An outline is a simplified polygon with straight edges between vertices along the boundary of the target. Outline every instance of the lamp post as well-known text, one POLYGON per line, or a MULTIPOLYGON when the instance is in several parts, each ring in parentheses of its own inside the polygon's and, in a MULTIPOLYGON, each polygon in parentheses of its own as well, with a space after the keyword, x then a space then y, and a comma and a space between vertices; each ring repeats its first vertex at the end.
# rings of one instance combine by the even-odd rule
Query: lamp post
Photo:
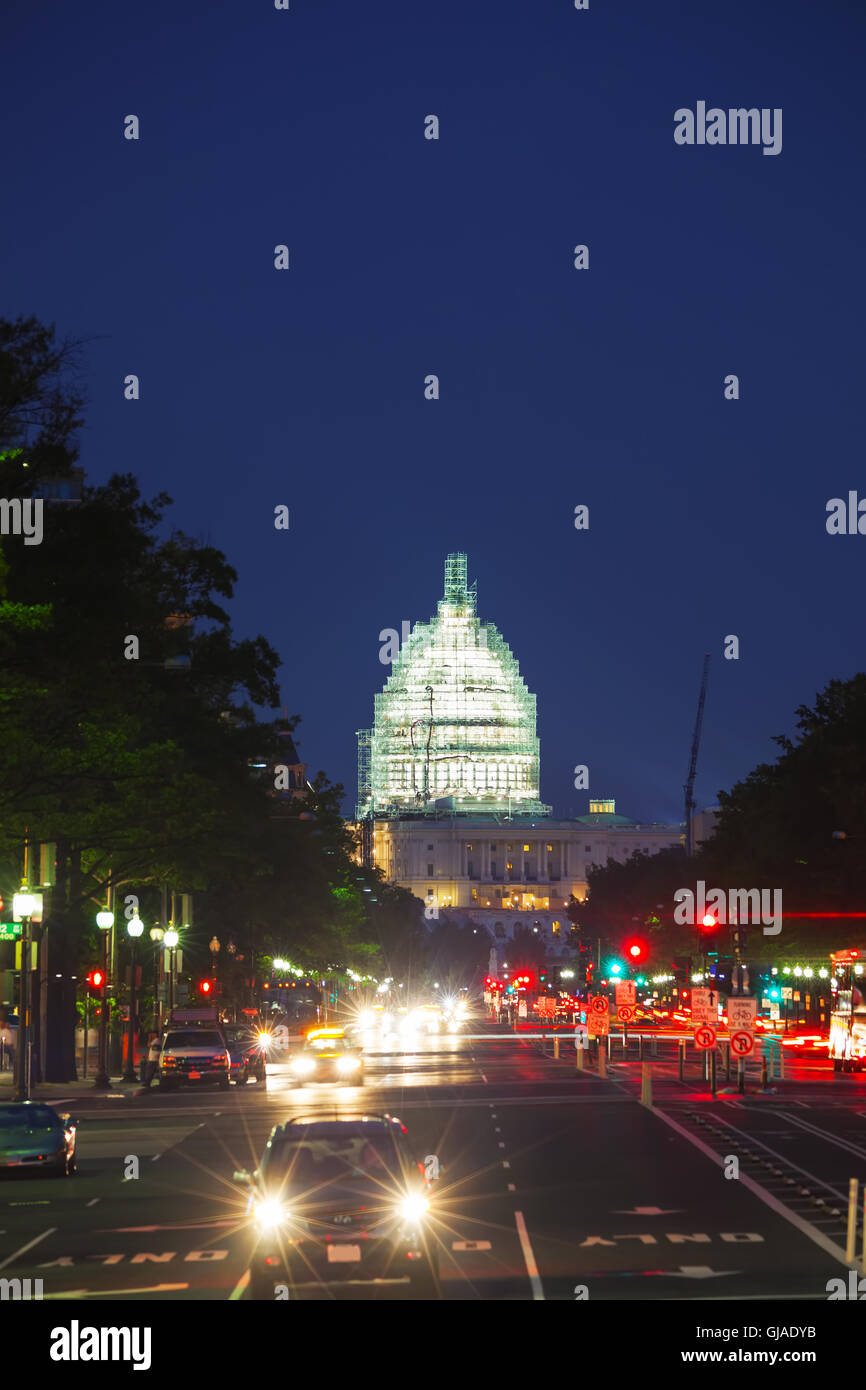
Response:
POLYGON ((164 945, 170 950, 169 975, 169 998, 168 1005, 170 1014, 174 1006, 175 985, 176 951, 179 939, 179 933, 172 927, 164 933, 164 945))
POLYGON ((218 954, 221 948, 221 943, 214 934, 209 944, 209 948, 212 958, 212 976, 216 980, 217 972, 217 962, 218 954))
POLYGON ((111 1084, 107 1066, 108 1038, 108 996, 107 992, 108 980, 109 950, 110 935, 114 922, 114 913, 108 910, 102 910, 96 914, 96 923, 102 933, 103 949, 103 979, 101 993, 100 1025, 98 1039, 98 1070, 93 1084, 95 1089, 108 1089, 111 1084))
POLYGON ((24 886, 21 891, 13 896, 13 919, 22 921, 21 950, 21 965, 19 995, 19 1033, 16 1059, 15 1100, 21 1102, 29 1100, 30 1096, 30 938, 31 918, 36 909, 36 899, 24 886))
POLYGON ((137 913, 127 922, 127 932, 130 938, 131 950, 127 1063, 123 1078, 126 1082, 135 1082, 137 1078, 135 1072, 134 1058, 136 1030, 135 1018, 136 996, 136 947, 137 939, 143 934, 144 926, 137 913))
POLYGON ((153 1019, 154 1031, 159 1033, 160 1029, 159 986, 159 961, 160 945, 164 937, 164 929, 160 926, 154 926, 149 933, 150 938, 154 945, 154 974, 153 1019))

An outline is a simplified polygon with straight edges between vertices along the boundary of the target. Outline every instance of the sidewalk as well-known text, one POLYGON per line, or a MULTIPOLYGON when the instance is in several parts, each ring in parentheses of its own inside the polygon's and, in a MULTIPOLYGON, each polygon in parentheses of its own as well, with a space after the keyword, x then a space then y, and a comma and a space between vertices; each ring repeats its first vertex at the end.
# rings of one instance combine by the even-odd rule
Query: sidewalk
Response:
MULTIPOLYGON (((124 1082, 117 1076, 111 1078, 111 1085, 107 1088, 95 1088, 92 1073, 89 1077, 63 1083, 53 1082, 34 1083, 31 1087, 31 1099, 47 1102, 54 1100, 70 1101, 75 1099, 92 1098, 100 1096, 130 1096, 141 1088, 141 1083, 138 1079, 133 1083, 124 1082)), ((0 1103, 9 1103, 12 1099, 14 1088, 14 1075, 11 1070, 0 1072, 0 1103)))

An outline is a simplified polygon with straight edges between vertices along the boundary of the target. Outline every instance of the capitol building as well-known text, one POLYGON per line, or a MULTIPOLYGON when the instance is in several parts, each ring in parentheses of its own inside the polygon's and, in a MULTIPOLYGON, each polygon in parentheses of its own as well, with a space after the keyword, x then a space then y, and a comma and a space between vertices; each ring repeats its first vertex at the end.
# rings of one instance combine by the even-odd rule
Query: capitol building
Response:
POLYGON ((485 926, 495 939, 508 940, 518 924, 540 933, 551 951, 563 946, 571 925, 564 911, 571 897, 585 899, 588 868, 683 844, 682 825, 640 824, 616 813, 614 800, 591 800, 589 814, 569 820, 556 819, 540 799, 540 754, 536 728, 536 699, 526 688, 515 657, 494 624, 478 619, 476 587, 467 585, 467 556, 456 552, 446 558, 444 592, 433 619, 415 624, 396 657, 383 691, 375 696, 373 727, 358 732, 358 799, 355 825, 361 862, 380 868, 389 881, 407 888, 425 904, 428 920, 443 915, 485 926))

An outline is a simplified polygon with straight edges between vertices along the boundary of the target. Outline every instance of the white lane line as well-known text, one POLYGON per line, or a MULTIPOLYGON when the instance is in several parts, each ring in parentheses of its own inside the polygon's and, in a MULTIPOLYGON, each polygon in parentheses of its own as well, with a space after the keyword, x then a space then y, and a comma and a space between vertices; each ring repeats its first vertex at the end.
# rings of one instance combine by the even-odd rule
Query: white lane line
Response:
POLYGON ((189 1283, 179 1283, 175 1284, 161 1284, 153 1286, 133 1288, 105 1289, 92 1291, 85 1289, 70 1290, 43 1296, 47 1299, 74 1299, 90 1297, 102 1298, 113 1295, 122 1297, 134 1294, 161 1293, 183 1290, 189 1288, 189 1283))
POLYGON ((516 1187, 514 1183, 510 1183, 508 1184, 507 1185, 507 1190, 510 1191, 516 1191, 516 1187))
POLYGON ((48 1228, 40 1235, 33 1238, 33 1239, 0 1263, 0 1269, 5 1268, 15 1260, 19 1258, 48 1236, 56 1232, 57 1228, 48 1228))
POLYGON ((250 1270, 247 1269, 233 1289, 229 1296, 229 1301, 235 1301, 241 1298, 244 1291, 248 1286, 250 1282, 250 1270))
POLYGON ((501 1165, 503 1168, 510 1169, 510 1162, 507 1160, 501 1160, 501 1165))
POLYGON ((498 1146, 500 1149, 504 1149, 506 1144, 502 1141, 498 1141, 498 1146))
POLYGON ((536 1261, 529 1237, 524 1218, 522 1212, 515 1212, 515 1221, 530 1281, 534 1301, 544 1301, 544 1295, 536 1261))
POLYGON ((100 1201, 100 1197, 95 1197, 86 1203, 86 1207, 91 1207, 96 1204, 100 1201))
POLYGON ((862 1147, 840 1137, 832 1134, 807 1121, 784 1112, 780 1112, 788 1122, 807 1132, 811 1133, 827 1142, 847 1151, 860 1159, 866 1159, 866 1153, 862 1147))
POLYGON ((483 1084, 489 1084, 487 1076, 482 1072, 478 1074, 480 1074, 483 1082, 485 1083, 483 1084))
MULTIPOLYGON (((848 1263, 844 1250, 833 1242, 820 1231, 787 1207, 757 1182, 741 1172, 739 1178, 740 1184, 748 1189, 760 1200, 836 1260, 847 1267, 848 1263)), ((720 1167, 724 1166, 723 1158, 701 1140, 690 1133, 660 1109, 656 1108, 653 1113, 707 1156, 720 1167)))
POLYGON ((497 1126, 495 1126, 495 1132, 500 1133, 501 1133, 501 1127, 497 1126))

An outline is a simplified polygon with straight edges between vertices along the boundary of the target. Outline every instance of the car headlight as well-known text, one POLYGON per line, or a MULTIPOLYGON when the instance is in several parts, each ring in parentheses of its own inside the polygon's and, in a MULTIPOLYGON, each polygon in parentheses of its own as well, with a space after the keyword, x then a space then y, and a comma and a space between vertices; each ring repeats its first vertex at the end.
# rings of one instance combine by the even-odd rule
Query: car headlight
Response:
POLYGON ((314 1070, 316 1064, 313 1058, 305 1056, 297 1056, 291 1060, 291 1069, 299 1075, 309 1074, 314 1070))
POLYGON ((270 1035, 266 1032, 260 1032, 257 1036, 257 1042, 260 1048, 264 1051, 269 1046, 270 1040, 270 1035))
POLYGON ((400 1213, 405 1220, 414 1222, 420 1220, 429 1209, 430 1204, 427 1198, 418 1194, 413 1194, 404 1198, 400 1207, 400 1213))
POLYGON ((336 1063, 336 1068, 339 1073, 347 1073, 357 1069, 360 1065, 360 1060, 355 1057, 346 1055, 339 1058, 336 1063))
POLYGON ((264 1230, 272 1230, 282 1224, 288 1219, 290 1214, 288 1210, 280 1201, 273 1199, 266 1199, 256 1205, 254 1213, 257 1224, 264 1230))

